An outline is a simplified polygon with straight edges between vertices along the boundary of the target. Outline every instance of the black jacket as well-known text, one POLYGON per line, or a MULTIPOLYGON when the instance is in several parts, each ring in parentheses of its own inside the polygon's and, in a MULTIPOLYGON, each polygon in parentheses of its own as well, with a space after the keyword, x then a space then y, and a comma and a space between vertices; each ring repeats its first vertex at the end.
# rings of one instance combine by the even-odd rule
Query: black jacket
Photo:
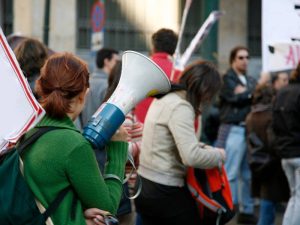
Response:
POLYGON ((247 84, 247 90, 240 94, 234 94, 234 90, 237 85, 241 85, 244 86, 233 69, 229 69, 223 77, 223 85, 220 94, 220 119, 222 123, 233 124, 238 124, 245 121, 245 119, 251 108, 251 104, 252 94, 256 86, 256 82, 253 78, 246 76, 247 84))
POLYGON ((291 84, 279 91, 276 97, 274 105, 273 118, 273 129, 276 136, 276 144, 278 151, 279 155, 283 158, 289 158, 300 157, 300 83, 291 83, 291 84))

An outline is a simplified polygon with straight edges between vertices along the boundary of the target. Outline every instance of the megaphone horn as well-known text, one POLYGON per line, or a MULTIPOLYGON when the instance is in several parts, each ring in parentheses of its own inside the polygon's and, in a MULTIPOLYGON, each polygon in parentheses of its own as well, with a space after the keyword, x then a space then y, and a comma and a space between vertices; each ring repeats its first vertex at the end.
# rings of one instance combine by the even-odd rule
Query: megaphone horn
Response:
POLYGON ((95 148, 100 149, 104 148, 105 144, 108 142, 119 127, 125 120, 125 116, 140 101, 147 97, 168 92, 171 88, 170 81, 162 70, 152 60, 137 52, 131 51, 125 51, 122 56, 122 69, 120 81, 116 89, 107 102, 102 104, 95 113, 84 129, 83 134, 87 140, 89 140, 95 148))

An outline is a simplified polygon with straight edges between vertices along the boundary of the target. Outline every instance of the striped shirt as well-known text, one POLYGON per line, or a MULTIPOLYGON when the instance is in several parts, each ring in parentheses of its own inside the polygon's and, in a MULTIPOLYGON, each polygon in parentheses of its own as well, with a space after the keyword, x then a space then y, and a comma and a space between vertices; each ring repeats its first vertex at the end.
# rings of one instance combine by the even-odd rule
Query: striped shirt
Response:
MULTIPOLYGON (((126 116, 125 120, 123 124, 124 128, 128 131, 128 136, 127 140, 129 145, 128 147, 128 151, 132 154, 135 164, 136 168, 139 164, 139 157, 141 146, 142 137, 143 129, 143 124, 137 120, 136 115, 135 117, 134 111, 130 111, 126 116)), ((129 189, 131 193, 132 194, 133 194, 136 180, 136 170, 135 173, 131 175, 131 176, 128 182, 129 189)), ((132 169, 131 163, 127 163, 125 170, 126 171, 126 175, 127 177, 130 173, 132 169)))

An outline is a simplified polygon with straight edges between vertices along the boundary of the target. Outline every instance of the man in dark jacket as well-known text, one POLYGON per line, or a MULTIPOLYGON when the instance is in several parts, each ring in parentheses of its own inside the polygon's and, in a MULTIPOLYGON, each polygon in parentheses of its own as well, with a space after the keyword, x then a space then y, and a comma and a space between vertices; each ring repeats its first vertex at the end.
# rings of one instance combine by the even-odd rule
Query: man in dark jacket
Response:
POLYGON ((255 88, 256 84, 255 80, 247 76, 246 73, 248 65, 249 55, 248 48, 241 46, 237 46, 230 52, 230 63, 231 67, 223 77, 223 86, 220 93, 220 116, 221 124, 216 146, 225 148, 227 156, 225 167, 231 187, 233 202, 239 210, 238 221, 239 223, 248 224, 256 224, 257 220, 253 214, 254 210, 253 201, 251 197, 250 185, 251 175, 246 156, 246 151, 245 120, 247 115, 250 111, 252 94, 255 88), (241 184, 241 191, 239 191, 239 184, 241 184), (241 194, 241 199, 238 198, 240 192, 241 194), (239 208, 239 202, 241 204, 239 208))

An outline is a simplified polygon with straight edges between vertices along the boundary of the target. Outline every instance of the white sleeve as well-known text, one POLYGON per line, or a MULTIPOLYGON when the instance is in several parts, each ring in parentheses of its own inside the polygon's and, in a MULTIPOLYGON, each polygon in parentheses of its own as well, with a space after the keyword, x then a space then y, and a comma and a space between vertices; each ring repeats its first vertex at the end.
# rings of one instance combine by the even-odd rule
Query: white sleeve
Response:
POLYGON ((195 133, 194 122, 195 114, 192 107, 187 103, 181 103, 176 107, 175 107, 169 119, 168 126, 173 136, 176 145, 184 165, 193 167, 206 169, 207 168, 212 168, 218 166, 221 160, 221 156, 220 152, 211 147, 207 147, 203 148, 197 138, 195 133))

